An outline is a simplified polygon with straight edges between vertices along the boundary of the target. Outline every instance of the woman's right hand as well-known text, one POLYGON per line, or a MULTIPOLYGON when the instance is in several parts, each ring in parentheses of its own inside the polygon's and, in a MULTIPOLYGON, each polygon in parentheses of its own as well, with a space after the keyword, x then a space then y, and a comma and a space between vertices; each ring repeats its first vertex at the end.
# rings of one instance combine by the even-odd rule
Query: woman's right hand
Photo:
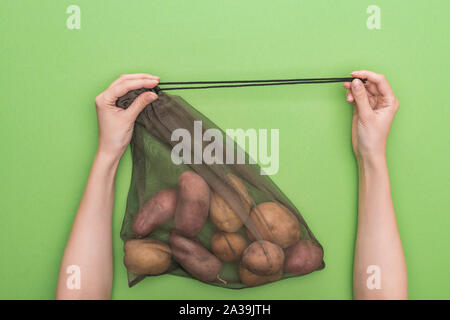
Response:
POLYGON ((131 139, 135 121, 140 112, 149 104, 159 97, 154 93, 149 91, 140 94, 126 110, 116 107, 115 103, 117 99, 132 90, 143 88, 154 88, 159 82, 159 77, 154 76, 147 74, 124 74, 116 80, 103 92, 97 96, 95 100, 98 120, 99 134, 98 152, 109 156, 114 159, 119 159, 125 151, 131 139))
POLYGON ((354 104, 353 120, 352 127, 352 140, 354 152, 359 161, 373 161, 379 159, 384 159, 387 139, 395 115, 399 107, 399 103, 386 79, 383 75, 368 71, 356 71, 351 73, 352 77, 367 79, 365 84, 360 79, 355 79, 351 82, 344 83, 344 86, 347 90, 347 101, 354 104))

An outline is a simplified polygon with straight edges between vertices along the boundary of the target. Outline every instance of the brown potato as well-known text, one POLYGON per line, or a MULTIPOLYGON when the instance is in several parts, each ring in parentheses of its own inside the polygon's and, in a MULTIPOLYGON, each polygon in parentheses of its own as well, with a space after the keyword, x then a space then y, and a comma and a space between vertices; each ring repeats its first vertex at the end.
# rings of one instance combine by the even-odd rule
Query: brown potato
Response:
MULTIPOLYGON (((250 213, 250 217, 263 238, 264 239, 277 244, 283 248, 287 248, 295 243, 300 239, 301 231, 298 221, 294 214, 285 207, 280 204, 273 202, 265 202, 256 206, 250 213)), ((254 236, 247 230, 248 235, 250 239, 254 239, 254 236)))
POLYGON ((252 287, 261 285, 280 280, 281 279, 283 274, 283 270, 281 269, 276 273, 272 275, 267 276, 263 276, 255 274, 250 271, 241 264, 240 264, 238 269, 239 275, 241 282, 247 286, 252 287))
POLYGON ((154 230, 169 220, 173 218, 177 202, 177 191, 174 189, 164 189, 154 195, 140 208, 134 220, 132 227, 133 232, 139 237, 143 237, 148 235, 154 230))
POLYGON ((316 270, 322 264, 323 260, 323 249, 319 245, 315 243, 310 240, 301 240, 285 250, 286 261, 284 269, 286 273, 291 273, 300 275, 310 273, 316 270))
POLYGON ((194 237, 199 233, 206 221, 209 213, 210 193, 210 189, 208 185, 202 177, 192 171, 185 171, 179 176, 178 183, 179 189, 177 205, 175 213, 175 229, 181 233, 188 237, 194 237))
MULTIPOLYGON (((241 228, 243 224, 243 222, 240 218, 228 205, 220 195, 213 191, 211 198, 210 217, 213 223, 221 230, 227 232, 235 232, 241 228)), ((249 195, 245 186, 240 179, 232 174, 230 173, 227 175, 234 186, 241 196, 244 201, 243 203, 246 207, 246 211, 249 212, 250 210, 251 199, 249 195)))
POLYGON ((283 269, 284 257, 284 253, 282 249, 277 245, 268 241, 264 240, 259 240, 261 241, 256 241, 246 248, 242 255, 241 264, 247 269, 253 273, 257 275, 264 275, 264 276, 276 274, 280 269, 283 269))
POLYGON ((137 275, 157 275, 165 272, 169 267, 171 263, 171 250, 168 245, 155 239, 134 239, 125 242, 124 247, 125 256, 124 257, 124 264, 129 271, 137 275))
POLYGON ((237 233, 230 233, 219 231, 217 231, 211 238, 210 242, 212 251, 220 260, 228 262, 235 261, 239 259, 247 246, 247 240, 241 235, 237 233))
POLYGON ((195 278, 204 282, 212 282, 216 280, 221 269, 222 265, 219 259, 202 246, 200 242, 183 236, 175 230, 173 230, 170 235, 170 243, 174 258, 178 262, 179 262, 184 269, 195 278))

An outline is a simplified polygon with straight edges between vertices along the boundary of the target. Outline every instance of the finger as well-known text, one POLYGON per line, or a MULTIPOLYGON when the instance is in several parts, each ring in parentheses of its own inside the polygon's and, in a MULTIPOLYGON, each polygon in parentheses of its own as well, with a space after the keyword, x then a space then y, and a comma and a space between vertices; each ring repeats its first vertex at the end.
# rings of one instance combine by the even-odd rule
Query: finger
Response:
POLYGON ((354 98, 352 94, 350 89, 347 89, 346 98, 347 96, 347 101, 350 103, 354 103, 354 98))
POLYGON ((384 95, 385 96, 393 96, 393 91, 389 84, 384 75, 378 74, 370 71, 364 70, 360 70, 362 71, 356 71, 351 73, 351 75, 355 77, 366 78, 371 82, 375 83, 380 94, 384 95))
POLYGON ((366 81, 365 86, 367 90, 371 95, 376 96, 380 95, 380 93, 375 83, 374 83, 370 81, 366 81))
MULTIPOLYGON (((369 81, 366 81, 364 84, 368 92, 373 95, 379 95, 378 88, 377 90, 376 84, 373 83, 369 81)), ((345 82, 344 84, 344 88, 351 88, 351 82, 345 82)))
POLYGON ((351 89, 351 82, 345 82, 343 86, 347 89, 346 92, 346 98, 349 103, 354 103, 354 99, 350 89, 351 89))
POLYGON ((135 118, 136 119, 139 114, 146 106, 154 101, 158 98, 157 94, 148 91, 139 95, 128 108, 125 112, 129 114, 130 114, 134 121, 135 118))
POLYGON ((370 105, 367 92, 362 81, 358 79, 354 79, 352 82, 351 88, 351 92, 357 106, 357 110, 358 114, 361 119, 367 119, 372 115, 373 111, 370 105))
POLYGON ((144 73, 138 73, 136 74, 124 74, 122 75, 113 82, 110 86, 111 87, 125 80, 138 79, 145 79, 161 81, 159 77, 144 73))
POLYGON ((128 92, 132 90, 143 88, 153 88, 160 82, 156 80, 146 79, 128 79, 130 80, 125 80, 117 84, 109 89, 108 92, 112 99, 116 99, 124 95, 128 92))

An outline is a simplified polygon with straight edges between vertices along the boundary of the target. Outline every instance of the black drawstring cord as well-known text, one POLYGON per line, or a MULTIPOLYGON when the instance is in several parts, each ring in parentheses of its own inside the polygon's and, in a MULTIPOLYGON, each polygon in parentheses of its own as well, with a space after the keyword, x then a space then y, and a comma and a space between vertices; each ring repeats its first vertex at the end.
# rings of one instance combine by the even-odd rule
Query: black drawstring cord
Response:
POLYGON ((218 81, 198 81, 176 82, 160 82, 160 85, 170 85, 191 84, 218 84, 241 83, 253 83, 286 82, 292 82, 315 81, 330 81, 334 80, 341 81, 351 81, 355 78, 351 77, 347 77, 345 78, 309 78, 287 79, 281 79, 259 80, 240 80, 218 81))
MULTIPOLYGON (((162 88, 158 86, 158 89, 163 91, 172 90, 183 90, 198 89, 221 88, 246 87, 261 86, 287 85, 302 84, 328 83, 347 82, 351 82, 356 78, 350 77, 346 77, 344 78, 316 78, 296 79, 292 79, 253 80, 243 80, 221 81, 199 81, 177 82, 160 82, 159 85, 177 85, 220 84, 218 85, 197 86, 177 87, 172 87, 162 88)), ((367 79, 360 79, 362 81, 366 83, 367 79)))

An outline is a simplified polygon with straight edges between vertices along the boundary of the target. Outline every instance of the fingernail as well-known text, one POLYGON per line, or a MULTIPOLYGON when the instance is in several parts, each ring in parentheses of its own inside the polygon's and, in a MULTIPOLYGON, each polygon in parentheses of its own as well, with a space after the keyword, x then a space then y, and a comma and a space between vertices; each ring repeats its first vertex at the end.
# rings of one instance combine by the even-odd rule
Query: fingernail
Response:
POLYGON ((358 79, 354 79, 352 83, 354 88, 359 89, 362 87, 362 82, 358 79))
POLYGON ((157 99, 158 97, 155 93, 151 92, 150 91, 147 95, 146 93, 145 100, 149 103, 157 99))

